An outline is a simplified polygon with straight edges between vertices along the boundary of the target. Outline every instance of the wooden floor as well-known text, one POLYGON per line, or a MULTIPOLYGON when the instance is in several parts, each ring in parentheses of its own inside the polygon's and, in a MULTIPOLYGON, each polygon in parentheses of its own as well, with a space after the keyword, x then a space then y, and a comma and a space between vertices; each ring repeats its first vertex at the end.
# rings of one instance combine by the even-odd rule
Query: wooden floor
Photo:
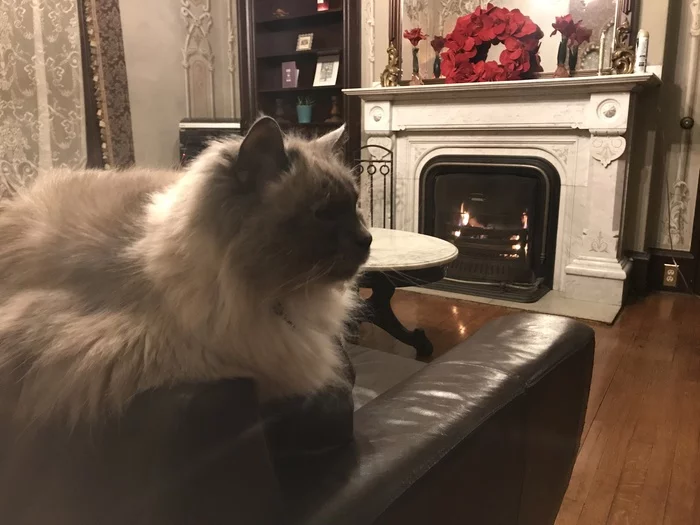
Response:
MULTIPOLYGON (((655 294, 625 308, 613 327, 591 322, 596 332, 596 355, 590 399, 580 454, 556 525, 700 525, 700 297, 671 294, 655 294)), ((474 332, 489 320, 510 313, 510 309, 406 292, 397 292, 393 302, 395 313, 409 328, 417 326, 424 328, 434 344, 437 357, 474 332)), ((363 345, 409 356, 414 352, 374 327, 362 327, 363 345)))

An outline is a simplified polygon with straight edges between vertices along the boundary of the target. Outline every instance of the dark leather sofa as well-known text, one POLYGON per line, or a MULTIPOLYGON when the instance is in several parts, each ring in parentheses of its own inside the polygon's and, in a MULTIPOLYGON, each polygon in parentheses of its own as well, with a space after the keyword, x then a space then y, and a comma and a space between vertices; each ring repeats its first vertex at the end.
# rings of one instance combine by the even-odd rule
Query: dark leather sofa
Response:
POLYGON ((19 435, 6 424, 0 430, 0 523, 11 525, 152 525, 315 524, 319 525, 410 524, 546 525, 554 522, 576 458, 586 410, 594 353, 594 332, 585 325, 565 318, 532 314, 517 314, 492 321, 463 343, 428 365, 382 352, 355 347, 348 350, 355 368, 355 412, 351 422, 307 427, 294 439, 306 433, 311 441, 328 431, 355 436, 333 449, 298 455, 271 452, 253 382, 242 380, 186 386, 143 394, 137 398, 125 417, 101 427, 75 429, 71 435, 55 428, 19 435))

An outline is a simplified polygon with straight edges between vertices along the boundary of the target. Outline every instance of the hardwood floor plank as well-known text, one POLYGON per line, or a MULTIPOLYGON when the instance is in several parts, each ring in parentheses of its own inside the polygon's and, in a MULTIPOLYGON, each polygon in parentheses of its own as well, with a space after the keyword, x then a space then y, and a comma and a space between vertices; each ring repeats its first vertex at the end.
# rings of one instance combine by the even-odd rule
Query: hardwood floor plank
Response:
POLYGON ((596 418, 604 425, 604 431, 608 433, 607 445, 595 474, 592 486, 584 505, 579 520, 579 525, 601 525, 607 522, 617 488, 620 481, 628 448, 642 408, 642 398, 649 375, 645 369, 634 365, 631 360, 623 358, 596 418))
POLYGON ((650 389, 651 395, 642 418, 638 426, 638 438, 644 442, 652 442, 652 448, 636 514, 631 522, 637 525, 657 525, 663 523, 666 501, 670 484, 671 472, 670 466, 673 460, 674 452, 674 445, 678 421, 677 412, 674 408, 676 398, 672 380, 672 365, 669 361, 656 367, 654 380, 650 389))

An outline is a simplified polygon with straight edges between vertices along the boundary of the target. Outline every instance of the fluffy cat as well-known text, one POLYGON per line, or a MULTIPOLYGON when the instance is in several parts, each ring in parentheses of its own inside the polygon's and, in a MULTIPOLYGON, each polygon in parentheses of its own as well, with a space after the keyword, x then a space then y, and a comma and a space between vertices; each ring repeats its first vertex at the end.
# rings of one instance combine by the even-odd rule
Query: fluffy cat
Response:
POLYGON ((263 399, 310 393, 338 380, 339 359, 335 347, 356 297, 349 284, 368 255, 371 237, 356 207, 358 193, 352 176, 333 149, 342 129, 312 141, 284 136, 274 120, 264 117, 256 122, 245 137, 213 143, 183 173, 138 170, 47 174, 0 210, 0 380, 19 417, 38 422, 57 416, 74 424, 121 412, 136 392, 185 381, 202 381, 236 377, 254 377, 263 399))

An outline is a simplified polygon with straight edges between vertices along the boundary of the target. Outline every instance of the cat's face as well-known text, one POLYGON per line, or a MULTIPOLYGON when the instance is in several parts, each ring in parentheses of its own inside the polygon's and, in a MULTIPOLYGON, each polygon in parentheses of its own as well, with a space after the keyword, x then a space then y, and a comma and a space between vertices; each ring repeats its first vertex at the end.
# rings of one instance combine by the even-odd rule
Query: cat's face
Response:
POLYGON ((216 191, 218 198, 211 205, 228 209, 228 213, 217 217, 226 224, 220 231, 232 238, 232 258, 261 289, 273 289, 281 292, 299 289, 310 283, 344 281, 352 278, 367 259, 372 238, 357 207, 358 193, 353 175, 332 150, 342 134, 342 129, 313 141, 292 137, 284 138, 273 119, 263 118, 253 126, 240 146, 232 144, 233 150, 221 150, 222 165, 230 164, 226 181, 216 191), (227 193, 229 198, 220 201, 227 193))

